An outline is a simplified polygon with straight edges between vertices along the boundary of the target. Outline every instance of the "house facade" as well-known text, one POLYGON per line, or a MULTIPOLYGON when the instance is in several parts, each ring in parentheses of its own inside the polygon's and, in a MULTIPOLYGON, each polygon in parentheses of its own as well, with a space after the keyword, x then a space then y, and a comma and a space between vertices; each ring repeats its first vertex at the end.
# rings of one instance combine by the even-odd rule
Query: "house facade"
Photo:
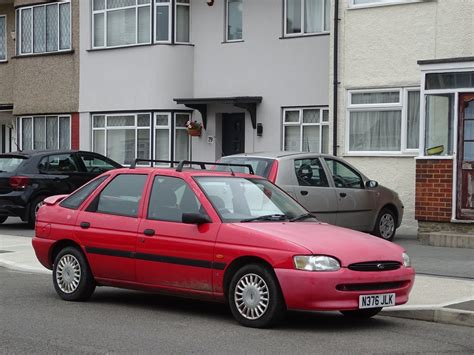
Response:
MULTIPOLYGON (((331 112, 331 119, 337 121, 337 153, 356 165, 369 175, 377 178, 379 182, 397 191, 405 205, 404 226, 418 226, 420 233, 450 230, 460 231, 473 230, 474 183, 472 111, 474 38, 474 7, 472 1, 458 0, 348 0, 339 2, 339 19, 338 38, 333 38, 338 45, 337 79, 333 75, 335 67, 331 67, 331 82, 337 81, 337 109, 331 112)), ((330 101, 335 99, 332 91, 330 101)))
POLYGON ((1 0, 0 6, 0 149, 3 153, 20 149, 29 150, 79 148, 79 117, 78 113, 79 103, 79 9, 77 1, 48 2, 1 0))
POLYGON ((330 1, 322 1, 315 6, 312 2, 263 0, 257 1, 233 0, 223 1, 185 0, 155 1, 151 0, 96 1, 80 1, 80 84, 79 105, 81 128, 80 147, 105 154, 123 164, 130 164, 134 158, 174 160, 193 158, 213 161, 224 155, 247 151, 278 150, 282 149, 328 151, 329 144, 328 93, 330 1), (200 122, 203 128, 200 136, 189 137, 186 130, 186 121, 200 122))

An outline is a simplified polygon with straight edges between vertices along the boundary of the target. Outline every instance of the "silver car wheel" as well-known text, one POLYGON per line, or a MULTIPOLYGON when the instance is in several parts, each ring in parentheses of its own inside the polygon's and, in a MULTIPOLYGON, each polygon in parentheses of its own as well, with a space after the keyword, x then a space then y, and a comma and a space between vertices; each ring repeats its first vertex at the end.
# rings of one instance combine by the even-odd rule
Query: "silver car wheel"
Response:
POLYGON ((263 278, 256 274, 252 273, 245 275, 237 282, 234 293, 235 304, 239 313, 245 318, 251 320, 256 320, 262 317, 268 309, 269 303, 269 290, 267 285, 263 278))
POLYGON ((392 236, 394 232, 395 228, 395 221, 392 215, 388 213, 385 214, 384 213, 380 219, 379 226, 379 230, 382 237, 382 238, 386 239, 390 239, 392 236))
POLYGON ((81 268, 79 262, 76 257, 70 254, 66 254, 59 260, 56 269, 56 281, 61 291, 67 294, 73 293, 78 288, 81 278, 81 268))

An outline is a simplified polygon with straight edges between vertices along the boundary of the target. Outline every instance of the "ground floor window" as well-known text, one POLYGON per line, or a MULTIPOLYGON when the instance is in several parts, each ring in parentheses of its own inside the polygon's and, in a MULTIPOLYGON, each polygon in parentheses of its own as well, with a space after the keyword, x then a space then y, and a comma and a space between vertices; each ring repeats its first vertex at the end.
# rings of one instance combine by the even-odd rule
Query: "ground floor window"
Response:
POLYGON ((19 134, 20 142, 20 146, 22 150, 33 150, 56 149, 71 149, 71 116, 31 116, 29 117, 19 117, 19 126, 20 130, 19 134))
POLYGON ((398 88, 394 89, 364 90, 353 90, 348 92, 348 153, 354 152, 375 154, 380 153, 416 153, 419 147, 420 107, 420 90, 416 88, 398 88))
POLYGON ((328 153, 329 149, 329 113, 328 108, 285 108, 283 111, 283 147, 285 151, 298 151, 324 153, 328 153))
POLYGON ((92 114, 92 147, 93 151, 104 155, 124 165, 131 165, 135 158, 162 160, 173 160, 189 159, 190 151, 190 144, 186 129, 184 124, 192 117, 190 113, 163 112, 147 113, 106 114, 92 114))

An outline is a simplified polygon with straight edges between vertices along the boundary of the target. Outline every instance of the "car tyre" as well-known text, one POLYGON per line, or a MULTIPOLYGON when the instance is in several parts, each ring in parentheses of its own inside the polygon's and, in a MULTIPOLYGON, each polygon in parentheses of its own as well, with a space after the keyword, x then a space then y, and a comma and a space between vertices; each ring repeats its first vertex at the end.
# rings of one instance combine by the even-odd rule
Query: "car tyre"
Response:
POLYGON ((273 325, 281 319, 285 313, 285 307, 283 297, 280 288, 273 271, 263 265, 255 264, 249 264, 241 268, 233 275, 228 292, 228 300, 231 311, 235 319, 241 324, 246 327, 261 328, 269 327, 273 325))
POLYGON ((56 291, 61 298, 68 301, 84 301, 90 298, 94 291, 96 286, 95 282, 86 259, 81 251, 74 247, 66 247, 59 252, 55 259, 53 267, 53 283, 56 291))
POLYGON ((44 199, 48 196, 36 196, 32 201, 29 206, 29 212, 28 225, 32 228, 36 227, 35 226, 37 210, 40 208, 43 203, 44 199))
POLYGON ((349 318, 358 319, 368 319, 378 314, 382 309, 382 307, 378 308, 374 308, 364 309, 345 311, 341 311, 341 313, 345 316, 349 318))
POLYGON ((388 241, 392 241, 394 239, 396 231, 396 218, 395 214, 391 209, 387 208, 383 208, 378 216, 373 234, 379 237, 388 241))
POLYGON ((7 220, 8 216, 0 216, 0 224, 2 224, 7 220))

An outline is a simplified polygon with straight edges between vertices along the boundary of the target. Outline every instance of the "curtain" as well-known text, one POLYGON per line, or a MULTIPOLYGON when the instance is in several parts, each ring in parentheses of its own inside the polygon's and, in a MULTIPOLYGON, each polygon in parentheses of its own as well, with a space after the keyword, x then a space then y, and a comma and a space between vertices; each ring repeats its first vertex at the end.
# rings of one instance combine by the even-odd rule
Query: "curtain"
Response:
POLYGON ((100 154, 104 155, 106 154, 105 149, 105 131, 103 130, 94 130, 93 133, 93 151, 100 154))
POLYGON ((164 5, 161 4, 156 6, 156 36, 155 41, 169 41, 169 21, 170 7, 169 3, 164 5))
POLYGON ((114 46, 134 44, 136 43, 136 21, 135 8, 130 8, 128 9, 120 10, 116 10, 107 12, 107 46, 114 46))
POLYGON ((0 15, 0 60, 6 60, 6 26, 5 17, 1 17, 0 15))
POLYGON ((169 138, 169 130, 167 129, 156 129, 155 154, 155 159, 160 160, 170 160, 169 143, 170 143, 169 138))
POLYGON ((301 0, 287 0, 287 20, 286 18, 287 24, 287 33, 301 33, 301 5, 302 7, 301 0))
POLYGON ((189 159, 189 137, 186 130, 184 129, 176 129, 175 132, 175 155, 174 159, 177 160, 185 160, 189 159))
POLYGON ((46 8, 43 6, 38 6, 33 8, 33 53, 41 53, 46 51, 46 8))
POLYGON ((189 42, 190 36, 190 28, 189 30, 190 22, 190 17, 189 10, 190 12, 190 7, 186 5, 177 5, 176 8, 177 13, 176 16, 176 41, 185 43, 189 42))
POLYGON ((46 51, 50 52, 51 51, 57 51, 58 49, 58 8, 57 4, 55 4, 46 6, 46 51))
POLYGON ((70 118, 68 117, 59 117, 59 149, 70 149, 70 118))
POLYGON ((302 151, 305 152, 320 152, 320 126, 303 126, 303 138, 302 151))
POLYGON ((34 147, 32 147, 36 150, 44 150, 46 147, 46 124, 45 117, 34 117, 33 121, 34 129, 34 147))
POLYGON ((33 127, 32 122, 32 118, 23 118, 21 119, 22 125, 22 150, 33 150, 32 141, 33 127))
POLYGON ((150 17, 150 12, 151 8, 148 6, 144 7, 139 7, 138 10, 138 43, 148 43, 150 42, 151 30, 150 28, 151 24, 150 17))
POLYGON ((349 145, 351 151, 401 151, 401 111, 363 111, 361 112, 350 112, 350 141, 349 145))
POLYGON ((120 129, 116 130, 107 130, 107 147, 106 151, 108 157, 122 164, 131 164, 136 157, 135 150, 135 129, 120 129))
POLYGON ((148 129, 138 129, 137 132, 137 158, 148 159, 150 158, 150 130, 148 129))
POLYGON ((305 28, 304 33, 315 33, 323 31, 323 0, 305 0, 305 28))
POLYGON ((30 9, 21 10, 21 53, 31 53, 32 51, 32 10, 30 9))
POLYGON ((56 149, 59 147, 58 140, 58 117, 47 117, 46 120, 46 149, 56 149))
POLYGON ((420 91, 409 91, 408 94, 407 122, 407 149, 419 149, 419 139, 420 117, 420 91))
POLYGON ((287 151, 300 151, 300 126, 285 126, 284 129, 284 150, 287 151))
POLYGON ((59 49, 63 50, 64 49, 71 49, 71 30, 70 7, 70 3, 60 3, 59 6, 59 49))

